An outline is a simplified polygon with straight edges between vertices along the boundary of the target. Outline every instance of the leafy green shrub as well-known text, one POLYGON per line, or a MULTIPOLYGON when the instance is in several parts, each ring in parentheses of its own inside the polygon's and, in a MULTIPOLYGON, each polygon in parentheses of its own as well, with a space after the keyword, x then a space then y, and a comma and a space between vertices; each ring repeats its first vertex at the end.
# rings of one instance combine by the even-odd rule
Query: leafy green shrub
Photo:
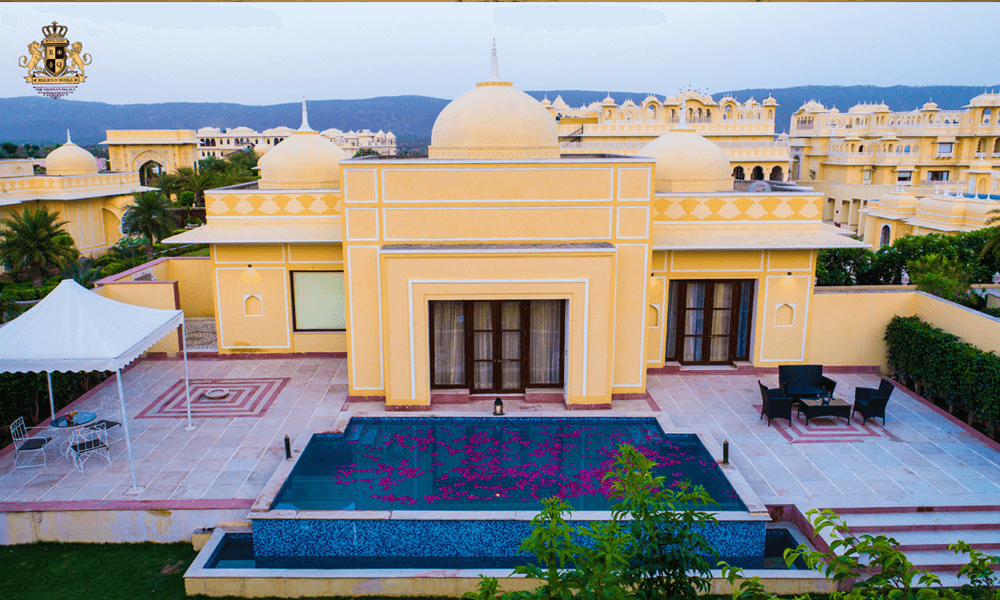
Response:
POLYGON ((534 554, 537 563, 517 567, 514 572, 540 581, 541 585, 531 592, 499 593, 496 578, 482 578, 477 592, 462 596, 472 600, 491 600, 498 597, 517 599, 650 600, 664 598, 693 599, 710 588, 712 566, 719 555, 702 535, 705 527, 718 524, 715 515, 698 510, 712 501, 703 488, 682 484, 673 489, 665 487, 664 478, 651 475, 655 464, 638 450, 628 445, 622 445, 604 481, 610 481, 613 497, 619 500, 612 507, 612 521, 592 522, 585 526, 574 526, 565 519, 571 512, 569 505, 559 498, 543 500, 543 510, 532 520, 533 532, 522 544, 519 551, 534 554))
POLYGON ((987 353, 915 317, 895 316, 887 327, 885 338, 888 348, 888 360, 891 372, 898 381, 914 381, 925 396, 942 400, 953 409, 960 408, 966 410, 977 420, 992 428, 1000 427, 1000 357, 991 352, 987 353))

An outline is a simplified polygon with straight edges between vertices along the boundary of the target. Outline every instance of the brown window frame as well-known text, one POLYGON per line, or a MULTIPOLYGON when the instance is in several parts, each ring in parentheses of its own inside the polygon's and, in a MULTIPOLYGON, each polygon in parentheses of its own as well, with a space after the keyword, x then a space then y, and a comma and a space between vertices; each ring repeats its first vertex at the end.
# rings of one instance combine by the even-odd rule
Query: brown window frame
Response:
POLYGON ((670 283, 677 283, 677 312, 674 317, 675 326, 674 355, 666 359, 679 362, 683 365, 714 366, 730 365, 738 361, 748 361, 752 352, 752 337, 754 321, 754 296, 758 283, 753 279, 697 279, 695 280, 676 280, 670 283), (716 283, 735 283, 730 309, 730 321, 728 361, 708 361, 711 321, 715 311, 712 301, 715 295, 711 293, 716 283), (701 361, 683 361, 684 337, 695 337, 685 335, 684 330, 686 308, 685 303, 687 284, 706 284, 704 312, 703 332, 699 337, 703 338, 701 361), (751 287, 748 310, 746 354, 737 356, 737 349, 739 333, 739 313, 743 287, 749 283, 751 287))

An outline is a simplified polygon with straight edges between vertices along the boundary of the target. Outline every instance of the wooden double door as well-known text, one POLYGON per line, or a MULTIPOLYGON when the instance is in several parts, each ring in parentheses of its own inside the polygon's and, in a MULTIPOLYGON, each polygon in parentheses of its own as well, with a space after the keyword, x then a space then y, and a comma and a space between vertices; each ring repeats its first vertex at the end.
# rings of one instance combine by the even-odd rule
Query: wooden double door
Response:
POLYGON ((739 360, 748 360, 752 336, 754 280, 683 280, 670 282, 670 314, 668 314, 668 359, 672 358, 682 364, 699 365, 727 365, 739 360))
POLYGON ((432 301, 430 310, 432 386, 440 389, 469 387, 470 393, 523 393, 527 387, 560 387, 563 383, 564 300, 475 300, 471 301, 432 301))

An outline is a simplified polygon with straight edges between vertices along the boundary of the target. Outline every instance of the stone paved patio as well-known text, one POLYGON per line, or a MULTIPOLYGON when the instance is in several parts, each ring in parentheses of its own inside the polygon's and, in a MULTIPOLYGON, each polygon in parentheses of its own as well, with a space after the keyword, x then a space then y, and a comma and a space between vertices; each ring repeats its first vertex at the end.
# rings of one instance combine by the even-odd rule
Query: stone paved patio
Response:
MULTIPOLYGON (((1000 452, 939 413, 898 390, 892 395, 886 427, 870 422, 863 428, 860 419, 816 419, 807 427, 802 419, 773 421, 771 426, 759 418, 760 399, 755 376, 707 373, 650 376, 648 388, 651 399, 615 400, 612 411, 599 411, 604 415, 615 413, 665 415, 679 428, 701 428, 720 441, 729 439, 734 461, 763 503, 837 507, 1000 504, 1000 452)), ((295 436, 304 429, 329 430, 343 410, 356 415, 384 411, 382 402, 347 401, 347 366, 342 358, 249 358, 191 360, 191 378, 208 381, 288 379, 263 411, 257 403, 249 416, 221 417, 217 404, 193 407, 195 431, 187 431, 185 417, 137 418, 183 377, 183 364, 176 360, 143 360, 123 374, 138 480, 147 489, 138 497, 123 494, 130 484, 124 443, 115 444, 110 466, 101 457, 90 458, 82 475, 62 456, 50 460, 48 467, 11 472, 14 457, 8 450, 0 459, 0 510, 26 509, 37 503, 131 500, 251 500, 257 497, 283 457, 283 436, 295 436)), ((102 385, 79 402, 77 408, 113 418, 118 395, 113 385, 102 385)), ((507 401, 507 414, 595 415, 590 411, 567 411, 560 405, 507 401)), ((878 386, 877 374, 832 374, 838 382, 837 397, 852 400, 855 385, 878 386)), ((489 400, 441 407, 449 412, 488 414, 493 406, 489 400)), ((761 376, 766 385, 776 386, 776 375, 761 376)))

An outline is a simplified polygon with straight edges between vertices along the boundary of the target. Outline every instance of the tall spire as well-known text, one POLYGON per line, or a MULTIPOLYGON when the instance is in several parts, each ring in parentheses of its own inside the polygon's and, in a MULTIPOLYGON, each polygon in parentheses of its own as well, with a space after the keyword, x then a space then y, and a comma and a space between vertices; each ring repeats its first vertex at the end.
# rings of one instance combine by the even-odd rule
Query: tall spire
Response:
POLYGON ((70 137, 70 131, 71 130, 67 129, 67 140, 66 144, 68 145, 73 144, 70 137))
POLYGON ((489 78, 490 81, 499 81, 498 63, 496 46, 496 42, 494 37, 493 42, 491 57, 491 70, 489 78))
POLYGON ((307 111, 305 99, 303 96, 302 107, 302 123, 298 131, 301 132, 313 132, 309 125, 307 117, 307 111))

